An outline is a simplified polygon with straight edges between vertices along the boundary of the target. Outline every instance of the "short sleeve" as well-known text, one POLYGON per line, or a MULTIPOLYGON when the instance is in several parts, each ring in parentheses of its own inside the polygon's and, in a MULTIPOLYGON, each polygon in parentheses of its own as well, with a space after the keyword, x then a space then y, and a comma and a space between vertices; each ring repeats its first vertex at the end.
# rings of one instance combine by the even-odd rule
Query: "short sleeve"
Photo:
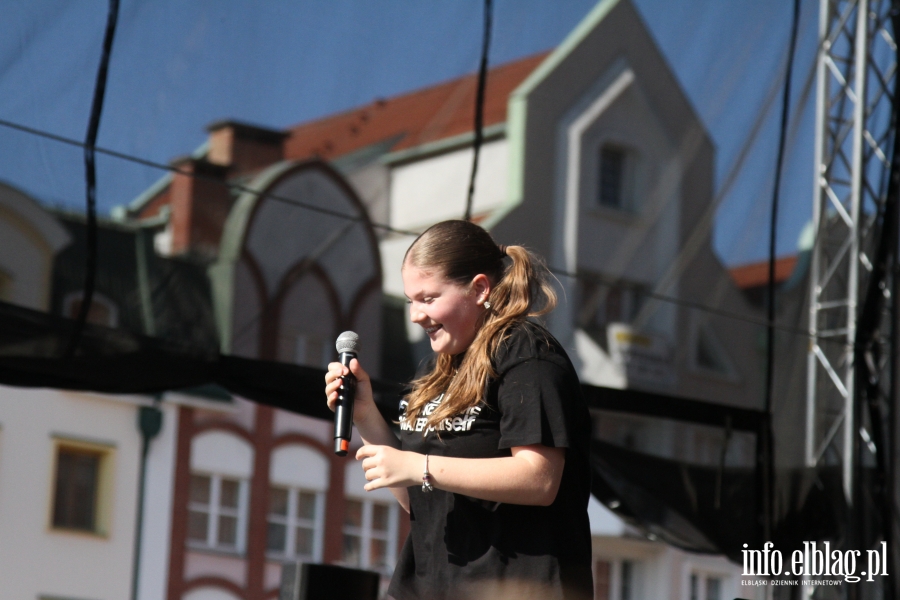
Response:
POLYGON ((499 381, 497 401, 500 412, 500 448, 540 444, 550 447, 571 447, 574 442, 571 416, 578 402, 580 390, 574 375, 570 371, 551 361, 540 359, 529 359, 510 368, 499 381))

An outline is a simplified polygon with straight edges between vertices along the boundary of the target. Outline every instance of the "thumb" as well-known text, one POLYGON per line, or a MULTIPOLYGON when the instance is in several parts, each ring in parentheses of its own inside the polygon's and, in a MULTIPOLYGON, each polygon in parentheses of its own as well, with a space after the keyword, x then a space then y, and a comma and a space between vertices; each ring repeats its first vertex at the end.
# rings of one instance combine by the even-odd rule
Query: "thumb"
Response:
POLYGON ((358 381, 369 381, 369 377, 366 371, 362 367, 359 362, 356 358, 351 360, 349 366, 350 370, 358 381))

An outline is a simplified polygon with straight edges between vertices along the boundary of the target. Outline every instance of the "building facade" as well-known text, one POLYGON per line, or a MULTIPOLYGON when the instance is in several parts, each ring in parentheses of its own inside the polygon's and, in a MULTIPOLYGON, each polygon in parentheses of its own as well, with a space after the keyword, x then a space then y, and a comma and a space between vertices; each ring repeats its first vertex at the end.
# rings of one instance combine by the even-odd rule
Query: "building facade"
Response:
MULTIPOLYGON (((94 324, 191 344, 235 356, 322 368, 334 357, 333 342, 343 330, 355 330, 363 342, 360 359, 372 375, 390 380, 406 380, 429 349, 422 331, 408 323, 399 266, 414 234, 441 220, 463 217, 472 158, 472 115, 477 81, 472 75, 280 131, 227 120, 211 124, 208 141, 100 228, 118 262, 101 271, 89 318, 94 324)), ((489 73, 473 216, 503 244, 524 244, 545 257, 558 278, 561 304, 548 323, 589 385, 663 393, 744 408, 758 408, 762 401, 760 355, 746 340, 759 333, 749 319, 758 315, 711 250, 714 146, 630 1, 603 0, 554 51, 495 67, 489 73), (749 320, 737 323, 685 308, 685 303, 723 305, 749 320)), ((410 524, 388 492, 364 493, 362 471, 354 461, 333 456, 331 423, 303 415, 301 411, 279 409, 211 389, 167 392, 158 398, 71 393, 54 390, 8 390, 0 400, 0 539, 28 539, 26 552, 0 551, 23 575, 7 597, 122 598, 131 586, 136 531, 140 531, 140 600, 263 600, 277 597, 282 561, 304 560, 376 570, 388 577, 410 524), (148 455, 142 527, 136 527, 141 439, 135 424, 141 406, 161 406, 164 424, 148 455), (62 463, 73 473, 93 472, 93 515, 65 516, 67 475, 59 475, 62 463), (29 566, 48 556, 67 567, 46 578, 29 566), (33 503, 12 489, 25 481, 33 503)), ((595 599, 717 600, 742 595, 740 568, 719 556, 692 554, 662 543, 593 498, 590 505, 595 561, 595 599)), ((0 300, 71 317, 80 306, 83 223, 74 217, 49 213, 26 198, 11 210, 13 191, 0 198, 0 300)), ((719 430, 594 410, 595 439, 689 465, 753 465, 753 441, 738 433, 724 438, 719 430)))

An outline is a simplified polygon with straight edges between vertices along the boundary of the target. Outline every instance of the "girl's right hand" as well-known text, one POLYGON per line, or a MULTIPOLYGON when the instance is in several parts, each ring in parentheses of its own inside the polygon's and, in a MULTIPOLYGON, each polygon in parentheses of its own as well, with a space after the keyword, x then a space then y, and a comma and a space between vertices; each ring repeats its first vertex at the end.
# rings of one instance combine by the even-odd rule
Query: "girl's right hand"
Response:
POLYGON ((329 364, 325 377, 326 386, 325 390, 328 408, 334 412, 338 394, 338 390, 341 384, 341 376, 352 372, 357 380, 357 385, 354 403, 353 417, 354 423, 364 422, 372 414, 378 411, 374 402, 370 378, 367 373, 360 365, 358 360, 354 358, 350 363, 349 369, 339 362, 333 362, 329 364))

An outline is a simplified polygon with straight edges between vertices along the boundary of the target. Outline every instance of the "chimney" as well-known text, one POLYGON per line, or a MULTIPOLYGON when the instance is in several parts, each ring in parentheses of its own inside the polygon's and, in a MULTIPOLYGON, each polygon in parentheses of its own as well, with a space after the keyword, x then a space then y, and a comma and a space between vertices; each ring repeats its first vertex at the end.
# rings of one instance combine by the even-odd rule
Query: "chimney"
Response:
POLYGON ((283 159, 283 143, 288 133, 228 120, 212 123, 206 128, 209 133, 209 147, 207 157, 209 162, 229 168, 229 178, 257 171, 283 159))
POLYGON ((189 254, 206 259, 213 259, 217 254, 223 227, 234 201, 226 184, 227 167, 215 164, 205 159, 188 157, 174 160, 171 164, 179 170, 173 174, 169 195, 169 204, 171 208, 171 242, 170 253, 176 255, 189 254))

